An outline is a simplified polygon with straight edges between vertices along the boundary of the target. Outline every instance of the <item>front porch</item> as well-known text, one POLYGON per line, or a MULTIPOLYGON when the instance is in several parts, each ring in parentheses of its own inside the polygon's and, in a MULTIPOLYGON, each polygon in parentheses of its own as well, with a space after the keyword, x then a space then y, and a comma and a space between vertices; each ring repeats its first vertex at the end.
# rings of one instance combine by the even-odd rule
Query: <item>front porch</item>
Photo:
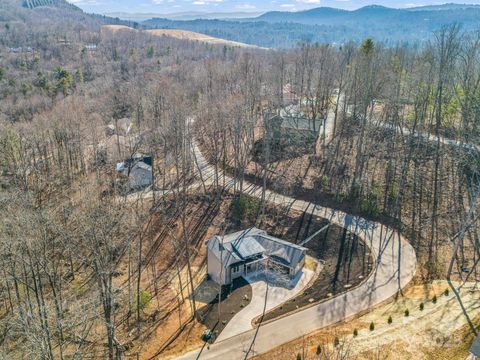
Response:
POLYGON ((244 262, 238 263, 231 265, 230 270, 230 279, 232 280, 242 276, 244 277, 250 274, 255 273, 259 271, 263 271, 267 266, 268 258, 262 256, 257 258, 248 260, 244 262))

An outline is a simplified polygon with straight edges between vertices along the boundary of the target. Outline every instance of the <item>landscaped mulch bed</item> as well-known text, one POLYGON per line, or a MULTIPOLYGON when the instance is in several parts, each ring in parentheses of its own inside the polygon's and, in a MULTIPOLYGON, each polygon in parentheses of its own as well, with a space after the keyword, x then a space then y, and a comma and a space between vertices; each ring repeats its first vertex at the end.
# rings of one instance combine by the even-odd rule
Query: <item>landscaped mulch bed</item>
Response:
MULTIPOLYGON (((353 234, 336 225, 331 225, 326 232, 304 245, 309 249, 307 253, 313 257, 324 261, 324 268, 311 286, 293 299, 287 302, 280 307, 272 310, 264 316, 263 321, 267 321, 343 292, 360 284, 368 275, 372 269, 372 258, 369 250, 361 239, 353 234)), ((324 219, 317 219, 313 220, 323 223, 324 219)))
MULTIPOLYGON (((220 303, 220 319, 219 316, 219 309, 218 296, 206 306, 197 311, 197 319, 216 335, 220 334, 220 333, 234 316, 238 312, 250 303, 252 296, 252 289, 249 283, 244 278, 238 278, 233 281, 232 286, 222 286, 222 300, 220 303)), ((214 341, 215 336, 210 340, 214 341)))

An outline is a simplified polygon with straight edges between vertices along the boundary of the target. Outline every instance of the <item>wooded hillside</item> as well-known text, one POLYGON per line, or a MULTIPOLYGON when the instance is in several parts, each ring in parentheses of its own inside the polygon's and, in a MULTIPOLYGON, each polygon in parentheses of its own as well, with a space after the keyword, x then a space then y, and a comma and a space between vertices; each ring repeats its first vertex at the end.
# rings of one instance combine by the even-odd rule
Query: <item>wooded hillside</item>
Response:
MULTIPOLYGON (((204 326, 198 319, 198 310, 205 306, 195 289, 205 279, 206 239, 244 226, 263 225, 287 233, 287 226, 274 223, 280 218, 286 223, 290 209, 269 205, 264 193, 269 190, 364 217, 369 221, 389 225, 408 239, 419 259, 415 283, 426 284, 434 280, 477 281, 479 260, 480 142, 480 35, 453 25, 432 33, 430 42, 421 47, 406 45, 391 46, 372 39, 338 45, 304 44, 295 49, 273 51, 191 41, 133 31, 101 32, 101 26, 113 19, 87 15, 69 7, 44 7, 28 8, 3 2, 0 35, 0 290, 0 357, 11 359, 130 358, 162 358, 201 345, 204 326), (128 187, 129 163, 139 156, 152 159, 152 184, 141 190, 128 187), (197 145, 215 170, 208 180, 199 172, 195 149, 197 145), (247 180, 260 186, 264 194, 255 201, 243 195, 247 180), (284 118, 302 119, 303 128, 278 125, 273 119, 284 118), (229 174, 234 180, 229 192, 221 174, 229 174), (118 165, 127 163, 127 175, 120 173, 118 165)), ((348 274, 348 250, 340 253, 334 267, 338 273, 348 274)), ((301 222, 292 241, 299 241, 306 214, 294 214, 301 222)), ((337 241, 355 252, 345 232, 337 241)), ((469 325, 474 330, 478 320, 467 315, 469 325)))

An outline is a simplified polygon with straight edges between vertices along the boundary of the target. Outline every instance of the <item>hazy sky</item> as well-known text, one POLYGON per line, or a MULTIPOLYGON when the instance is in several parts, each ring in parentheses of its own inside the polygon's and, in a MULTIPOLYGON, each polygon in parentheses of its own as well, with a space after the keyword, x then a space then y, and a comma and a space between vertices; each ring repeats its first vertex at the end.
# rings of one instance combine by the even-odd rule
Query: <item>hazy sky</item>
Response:
POLYGON ((133 13, 143 13, 147 12, 160 13, 191 12, 236 12, 240 11, 255 12, 259 12, 271 10, 288 10, 292 11, 312 8, 322 6, 328 6, 347 9, 354 9, 366 5, 377 4, 386 6, 399 8, 455 2, 462 3, 480 4, 480 0, 447 0, 443 1, 427 0, 379 0, 375 1, 371 0, 67 0, 74 4, 89 12, 102 13, 114 12, 119 11, 133 13))

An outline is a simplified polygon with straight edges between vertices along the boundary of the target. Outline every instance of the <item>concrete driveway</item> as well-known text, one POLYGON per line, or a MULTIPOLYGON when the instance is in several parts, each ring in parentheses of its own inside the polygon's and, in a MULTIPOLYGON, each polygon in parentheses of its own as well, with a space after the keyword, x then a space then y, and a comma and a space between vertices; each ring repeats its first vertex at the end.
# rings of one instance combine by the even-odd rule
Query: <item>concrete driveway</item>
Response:
MULTIPOLYGON (((376 265, 369 277, 359 286, 347 292, 313 306, 229 338, 212 344, 209 349, 197 349, 179 357, 179 359, 244 359, 260 353, 264 353, 280 345, 322 328, 344 320, 368 309, 390 298, 396 294, 411 281, 415 273, 416 267, 416 258, 414 249, 400 233, 380 223, 370 222, 360 217, 351 215, 337 210, 302 201, 267 190, 264 198, 271 203, 322 217, 339 226, 345 228, 363 238, 366 244, 370 249, 376 265)), ((197 160, 198 169, 206 183, 213 183, 214 170, 205 159, 194 143, 193 151, 197 160)), ((262 198, 262 188, 244 181, 242 191, 248 195, 262 198)), ((231 190, 235 182, 229 177, 224 174, 220 174, 220 184, 225 183, 226 190, 231 190)))
POLYGON ((216 341, 221 341, 249 330, 253 329, 252 322, 255 318, 287 301, 303 291, 314 276, 315 272, 306 268, 299 272, 295 278, 291 279, 274 272, 259 272, 248 275, 244 278, 251 284, 252 290, 252 298, 250 303, 233 317, 218 337, 216 341))

